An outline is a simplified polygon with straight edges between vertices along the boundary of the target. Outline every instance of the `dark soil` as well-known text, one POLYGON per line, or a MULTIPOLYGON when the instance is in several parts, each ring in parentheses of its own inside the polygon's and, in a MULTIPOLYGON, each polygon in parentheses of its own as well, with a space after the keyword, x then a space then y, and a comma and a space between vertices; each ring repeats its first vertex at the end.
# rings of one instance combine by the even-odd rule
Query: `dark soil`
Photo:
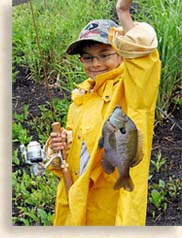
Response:
MULTIPOLYGON (((152 157, 150 158, 156 162, 157 155, 159 151, 161 151, 162 157, 166 157, 166 162, 161 168, 160 172, 158 173, 155 171, 154 166, 151 165, 149 173, 153 175, 149 182, 149 192, 153 183, 157 183, 158 185, 160 179, 166 182, 169 181, 169 177, 172 177, 175 182, 177 178, 180 182, 182 179, 181 148, 182 150, 181 138, 181 130, 173 123, 168 119, 162 121, 162 123, 155 126, 153 142, 152 157)), ((29 112, 32 117, 39 115, 38 105, 45 105, 46 101, 48 101, 47 91, 45 85, 42 83, 36 83, 30 79, 29 75, 26 68, 22 68, 18 74, 16 83, 13 86, 13 112, 19 113, 23 113, 23 106, 28 103, 29 107, 29 112)), ((182 220, 181 213, 182 211, 181 188, 178 192, 177 196, 172 199, 167 197, 167 208, 164 212, 161 205, 159 209, 155 208, 150 202, 148 202, 147 213, 147 225, 164 225, 168 226, 175 225, 182 225, 182 220), (153 215, 155 211, 155 217, 153 215)), ((52 85, 51 90, 53 97, 62 98, 64 93, 60 88, 54 87, 52 85)), ((175 108, 173 115, 169 115, 179 123, 181 118, 180 110, 179 108, 175 108)), ((35 134, 33 139, 37 139, 35 134)))
POLYGON ((12 0, 12 6, 14 6, 24 3, 26 3, 30 0, 12 0))

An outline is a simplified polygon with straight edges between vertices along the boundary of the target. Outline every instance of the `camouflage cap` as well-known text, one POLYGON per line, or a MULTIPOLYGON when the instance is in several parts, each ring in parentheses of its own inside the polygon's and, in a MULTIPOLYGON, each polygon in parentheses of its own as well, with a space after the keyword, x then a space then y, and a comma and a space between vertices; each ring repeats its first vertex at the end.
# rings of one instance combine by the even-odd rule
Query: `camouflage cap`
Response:
POLYGON ((108 33, 110 28, 113 27, 119 27, 119 25, 114 22, 115 21, 104 19, 100 19, 96 20, 93 20, 88 23, 82 30, 80 34, 78 39, 70 44, 67 49, 66 52, 71 55, 78 54, 80 53, 80 50, 82 46, 83 41, 87 41, 89 40, 99 42, 99 43, 110 44, 109 40, 108 39, 108 33))

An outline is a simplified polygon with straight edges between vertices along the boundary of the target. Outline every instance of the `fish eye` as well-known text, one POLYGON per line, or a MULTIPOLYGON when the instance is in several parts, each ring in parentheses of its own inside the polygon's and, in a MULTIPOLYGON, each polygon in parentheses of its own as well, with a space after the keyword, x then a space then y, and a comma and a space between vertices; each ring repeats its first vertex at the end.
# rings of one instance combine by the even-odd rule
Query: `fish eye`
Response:
POLYGON ((121 133, 124 134, 126 133, 126 129, 123 127, 121 127, 120 130, 121 133))

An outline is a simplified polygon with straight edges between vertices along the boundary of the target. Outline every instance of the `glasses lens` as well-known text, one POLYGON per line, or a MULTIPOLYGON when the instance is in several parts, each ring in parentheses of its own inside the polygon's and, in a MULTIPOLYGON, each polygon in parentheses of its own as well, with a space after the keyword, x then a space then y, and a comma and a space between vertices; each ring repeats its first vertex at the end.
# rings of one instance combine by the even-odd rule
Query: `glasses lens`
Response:
POLYGON ((103 62, 109 60, 111 56, 116 54, 115 51, 114 53, 108 54, 103 54, 96 56, 83 56, 79 57, 80 61, 83 63, 92 63, 94 61, 94 57, 95 58, 99 61, 103 62))
POLYGON ((83 56, 79 58, 82 63, 88 63, 92 62, 94 57, 90 56, 83 56))

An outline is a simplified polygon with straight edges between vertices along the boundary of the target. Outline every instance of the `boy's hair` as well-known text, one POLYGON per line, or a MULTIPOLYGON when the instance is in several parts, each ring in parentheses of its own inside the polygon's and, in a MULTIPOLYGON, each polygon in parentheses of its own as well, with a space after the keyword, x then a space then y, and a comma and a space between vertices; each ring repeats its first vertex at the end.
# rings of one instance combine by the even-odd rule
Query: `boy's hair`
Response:
POLYGON ((86 40, 88 41, 83 41, 80 45, 79 49, 79 53, 81 56, 84 52, 84 49, 88 47, 89 48, 96 45, 97 44, 104 44, 96 41, 90 40, 86 40))
POLYGON ((100 19, 98 20, 94 20, 88 23, 82 30, 80 34, 78 39, 70 44, 67 49, 66 52, 71 55, 78 54, 80 54, 82 48, 83 49, 83 44, 87 44, 86 41, 91 42, 89 41, 106 44, 110 44, 108 37, 108 33, 111 27, 120 27, 114 21, 105 19, 100 19))

